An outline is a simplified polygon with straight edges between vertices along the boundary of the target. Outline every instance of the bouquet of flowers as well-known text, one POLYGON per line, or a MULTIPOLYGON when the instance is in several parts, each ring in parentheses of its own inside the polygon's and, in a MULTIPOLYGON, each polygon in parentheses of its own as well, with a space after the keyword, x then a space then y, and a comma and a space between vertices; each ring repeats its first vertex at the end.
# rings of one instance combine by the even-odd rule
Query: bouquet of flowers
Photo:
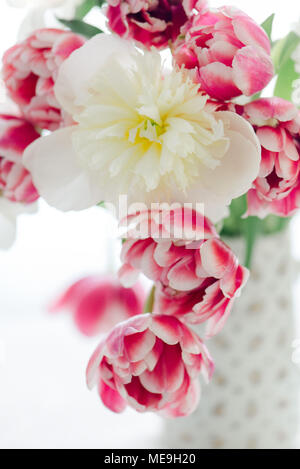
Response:
POLYGON ((102 402, 114 412, 120 412, 128 405, 140 412, 153 411, 168 417, 180 417, 192 413, 199 403, 201 374, 207 382, 213 376, 214 364, 206 345, 208 340, 220 332, 229 317, 233 304, 247 281, 257 234, 281 231, 300 206, 300 115, 297 105, 299 98, 300 37, 294 30, 280 40, 272 41, 273 14, 260 26, 245 13, 231 6, 216 8, 205 0, 31 0, 9 0, 15 6, 32 5, 32 10, 19 41, 3 55, 2 77, 8 97, 16 106, 15 114, 0 114, 0 214, 10 229, 1 229, 2 246, 7 247, 12 239, 16 214, 31 208, 39 197, 61 211, 83 210, 96 205, 104 206, 113 212, 122 227, 122 249, 119 279, 103 276, 85 278, 72 285, 51 308, 54 312, 69 307, 79 329, 86 335, 103 335, 87 367, 87 383, 90 388, 97 386, 102 402), (222 236, 245 236, 246 258, 239 261, 222 236), (92 9, 100 9, 106 20, 106 32, 88 22, 87 16, 92 9), (138 280, 141 273, 154 284, 146 298, 138 280), (35 30, 27 32, 33 16, 41 22, 35 30), (48 27, 46 17, 50 10, 55 27, 48 27), (274 77, 275 87, 271 97, 269 84, 274 77))

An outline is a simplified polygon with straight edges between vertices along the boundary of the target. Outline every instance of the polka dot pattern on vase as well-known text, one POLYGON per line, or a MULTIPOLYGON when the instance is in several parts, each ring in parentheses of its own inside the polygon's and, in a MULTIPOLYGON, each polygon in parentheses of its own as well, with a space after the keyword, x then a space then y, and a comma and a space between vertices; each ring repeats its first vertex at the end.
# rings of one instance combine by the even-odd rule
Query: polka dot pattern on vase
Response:
MULTIPOLYGON (((300 429, 299 407, 300 387, 300 372, 292 362, 292 346, 296 333, 294 325, 292 287, 295 277, 295 264, 290 253, 289 232, 284 232, 257 240, 251 277, 241 296, 237 301, 233 311, 223 331, 207 344, 216 363, 216 372, 209 386, 204 387, 200 404, 198 409, 191 417, 165 422, 163 447, 176 448, 222 449, 281 449, 297 447, 296 436, 300 429)), ((242 240, 226 240, 241 260, 244 256, 242 240)))

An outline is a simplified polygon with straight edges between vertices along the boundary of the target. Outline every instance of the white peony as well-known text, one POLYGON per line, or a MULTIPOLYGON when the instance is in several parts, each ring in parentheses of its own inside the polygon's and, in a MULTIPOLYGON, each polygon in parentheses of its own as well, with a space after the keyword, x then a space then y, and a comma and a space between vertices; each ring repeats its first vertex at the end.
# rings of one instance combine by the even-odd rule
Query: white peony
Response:
POLYGON ((111 35, 99 35, 90 40, 67 59, 62 66, 55 87, 56 96, 62 107, 71 114, 77 125, 60 130, 33 143, 25 152, 24 161, 40 194, 52 205, 62 210, 78 210, 87 208, 103 200, 117 205, 119 195, 127 194, 129 203, 175 202, 203 203, 206 215, 215 221, 223 217, 231 200, 247 192, 258 173, 260 162, 260 147, 252 127, 242 118, 232 112, 214 112, 206 104, 207 99, 184 71, 165 69, 157 52, 142 52, 136 49, 132 43, 111 35))

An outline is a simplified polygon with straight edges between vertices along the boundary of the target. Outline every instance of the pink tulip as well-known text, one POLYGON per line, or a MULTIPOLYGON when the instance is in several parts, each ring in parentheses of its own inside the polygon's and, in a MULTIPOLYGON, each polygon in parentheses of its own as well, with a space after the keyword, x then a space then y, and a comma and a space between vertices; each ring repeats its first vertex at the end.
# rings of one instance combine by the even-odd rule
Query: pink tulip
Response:
POLYGON ((187 69, 194 69, 194 78, 211 97, 222 100, 228 100, 243 94, 249 96, 262 90, 269 82, 273 76, 273 65, 270 55, 271 47, 268 37, 262 28, 243 12, 233 7, 226 6, 218 9, 208 9, 193 16, 182 29, 180 37, 174 46, 173 52, 176 63, 180 66, 184 65, 187 69))
POLYGON ((143 314, 132 318, 115 327, 109 335, 102 341, 90 360, 87 370, 87 382, 90 389, 97 385, 99 394, 102 401, 108 408, 115 412, 122 412, 129 405, 139 412, 151 411, 156 412, 168 417, 177 417, 189 415, 198 405, 200 394, 199 374, 202 373, 207 381, 211 378, 214 368, 213 362, 205 346, 196 334, 176 318, 164 315, 143 314))
POLYGON ((60 66, 66 58, 70 56, 72 52, 80 47, 84 44, 84 39, 76 34, 57 29, 40 29, 21 43, 16 44, 5 53, 3 59, 3 79, 9 94, 12 100, 17 103, 21 111, 26 118, 35 125, 43 129, 55 130, 63 124, 67 116, 64 116, 59 104, 54 94, 54 85, 60 66))
POLYGON ((125 288, 113 277, 96 275, 83 278, 68 288, 66 292, 50 307, 50 311, 55 313, 64 310, 70 311, 77 327, 84 335, 91 336, 107 332, 119 322, 123 321, 131 317, 142 313, 145 297, 142 287, 138 284, 131 288, 125 288))
MULTIPOLYGON (((188 238, 176 239, 166 235, 166 216, 161 211, 161 221, 158 223, 157 212, 143 212, 136 220, 143 229, 149 223, 152 228, 152 234, 145 237, 142 229, 140 238, 133 237, 129 231, 129 236, 123 245, 122 254, 123 265, 119 273, 121 281, 124 285, 129 286, 135 282, 140 271, 156 283, 154 311, 178 317, 187 323, 198 324, 208 321, 206 333, 208 338, 220 332, 230 313, 234 300, 240 293, 248 278, 248 270, 240 265, 236 257, 229 247, 222 242, 213 226, 208 219, 198 214, 198 228, 203 238, 197 241, 188 238)), ((171 233, 176 231, 176 225, 181 221, 180 208, 176 212, 168 229, 171 233)), ((185 225, 186 233, 192 233, 191 228, 198 230, 196 225, 185 225)), ((193 211, 190 217, 191 222, 196 221, 196 215, 193 211)))
POLYGON ((31 175, 23 165, 22 159, 23 153, 27 146, 40 137, 33 126, 28 122, 21 118, 9 115, 0 115, 0 191, 3 196, 13 202, 31 203, 38 199, 39 196, 36 189, 33 184, 31 175))
POLYGON ((248 215, 256 215, 262 218, 270 213, 282 216, 291 216, 300 206, 300 113, 293 104, 280 98, 263 98, 248 104, 244 108, 244 116, 254 127, 262 148, 262 157, 259 175, 248 194, 248 215))
POLYGON ((148 48, 154 46, 158 48, 167 47, 169 41, 174 41, 180 33, 180 28, 187 20, 194 8, 201 10, 208 4, 206 0, 139 0, 108 0, 107 15, 110 29, 121 37, 132 38, 141 43, 148 48))

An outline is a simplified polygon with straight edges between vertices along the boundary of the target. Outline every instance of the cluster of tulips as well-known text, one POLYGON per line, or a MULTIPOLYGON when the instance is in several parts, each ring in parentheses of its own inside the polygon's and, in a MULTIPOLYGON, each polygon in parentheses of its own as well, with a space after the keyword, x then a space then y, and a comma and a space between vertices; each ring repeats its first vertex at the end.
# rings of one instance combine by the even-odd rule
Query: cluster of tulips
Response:
POLYGON ((10 246, 16 215, 31 208, 40 197, 61 211, 83 210, 103 202, 116 205, 121 195, 126 195, 130 209, 125 221, 130 227, 124 235, 119 279, 103 276, 85 278, 72 285, 52 307, 53 312, 68 307, 83 334, 103 337, 87 368, 88 387, 96 385, 103 403, 113 411, 120 412, 128 405, 140 412, 153 411, 169 417, 187 416, 197 407, 200 394, 200 374, 208 381, 213 376, 214 365, 205 343, 221 331, 249 275, 230 248, 223 242, 216 228, 228 214, 230 203, 242 196, 247 198, 247 209, 243 217, 292 216, 300 206, 300 112, 293 103, 279 96, 261 97, 263 91, 280 69, 273 56, 282 57, 283 45, 271 43, 272 17, 261 26, 239 9, 229 6, 214 9, 204 0, 163 0, 49 1, 39 5, 42 9, 68 7, 69 15, 57 28, 42 27, 29 33, 3 55, 2 75, 8 98, 15 104, 15 114, 0 114, 0 212, 10 230, 0 226, 3 247, 10 246), (104 33, 81 20, 92 6, 102 8, 110 32, 104 33), (154 283, 147 300, 138 279, 141 273, 154 283), (161 52, 166 48, 172 58, 172 67, 164 61, 161 52), (205 324, 202 340, 192 326, 205 324), (180 236, 174 234, 184 225, 180 236))

